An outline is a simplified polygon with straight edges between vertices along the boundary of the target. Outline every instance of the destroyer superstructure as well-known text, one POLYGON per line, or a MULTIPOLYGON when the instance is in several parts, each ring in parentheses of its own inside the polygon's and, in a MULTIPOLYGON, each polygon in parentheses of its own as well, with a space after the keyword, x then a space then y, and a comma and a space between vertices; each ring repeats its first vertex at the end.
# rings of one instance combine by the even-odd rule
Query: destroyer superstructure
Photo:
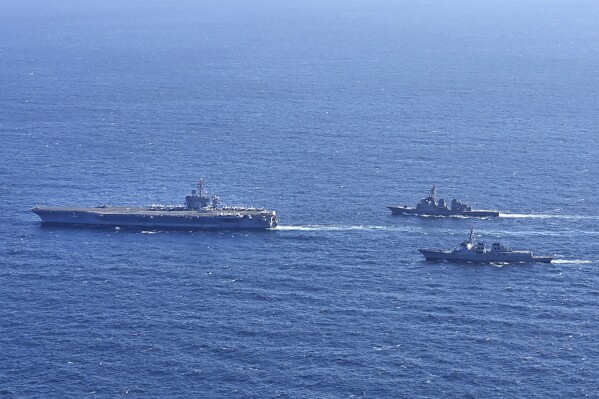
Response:
POLYGON ((203 178, 198 181, 198 188, 185 197, 185 205, 175 206, 152 205, 148 207, 110 207, 103 205, 95 207, 53 207, 37 206, 32 209, 41 219, 43 224, 89 226, 130 227, 148 229, 179 229, 183 230, 234 229, 267 229, 276 227, 278 220, 275 211, 270 211, 262 208, 221 206, 219 197, 215 195, 209 196, 205 188, 205 183, 203 178))
POLYGON ((493 210, 477 210, 473 209, 468 205, 457 199, 452 199, 451 204, 449 208, 445 200, 436 198, 436 188, 434 185, 429 196, 421 199, 417 206, 413 208, 406 205, 387 206, 394 215, 408 215, 431 216, 455 216, 478 217, 495 217, 499 216, 499 211, 493 210))
POLYGON ((550 256, 534 256, 532 252, 528 251, 521 251, 513 250, 500 243, 493 243, 490 248, 481 242, 475 242, 473 229, 471 229, 468 240, 462 242, 458 248, 452 250, 424 249, 418 249, 427 260, 475 262, 486 263, 494 262, 501 263, 535 262, 550 263, 554 257, 550 256))

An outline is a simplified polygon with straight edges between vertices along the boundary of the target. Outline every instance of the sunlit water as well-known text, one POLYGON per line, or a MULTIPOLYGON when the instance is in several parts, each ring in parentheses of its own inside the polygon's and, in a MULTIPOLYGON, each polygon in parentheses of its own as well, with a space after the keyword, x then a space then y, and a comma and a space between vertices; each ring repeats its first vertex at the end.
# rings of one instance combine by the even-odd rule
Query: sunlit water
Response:
POLYGON ((591 1, 379 2, 155 2, 82 2, 65 1, 4 3, 0 21, 0 397, 161 397, 408 398, 473 397, 548 398, 597 397, 599 376, 599 190, 598 135, 599 96, 598 5, 591 1), (268 232, 180 232, 43 228, 29 208, 38 205, 141 205, 179 202, 201 175, 226 204, 263 206, 278 211, 282 225, 268 232), (417 248, 452 248, 466 238, 471 226, 482 240, 557 257, 552 264, 484 265, 424 262, 417 248), (392 217, 386 205, 415 204, 434 184, 445 199, 457 197, 479 208, 501 210, 496 219, 392 217))

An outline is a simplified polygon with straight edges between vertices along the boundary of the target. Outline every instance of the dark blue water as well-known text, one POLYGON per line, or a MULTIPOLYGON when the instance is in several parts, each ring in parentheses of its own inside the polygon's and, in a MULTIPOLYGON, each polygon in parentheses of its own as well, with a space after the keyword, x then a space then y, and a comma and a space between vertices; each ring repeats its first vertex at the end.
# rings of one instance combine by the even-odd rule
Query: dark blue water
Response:
POLYGON ((123 2, 59 1, 2 2, 0 19, 0 397, 285 397, 329 398, 468 397, 548 398, 597 397, 599 382, 599 5, 594 1, 326 1, 123 2), (178 203, 199 176, 228 204, 256 205, 278 210, 283 226, 276 231, 203 233, 43 228, 29 208, 35 205, 70 205, 178 203), (472 225, 484 239, 557 257, 552 265, 477 266, 423 262, 418 247, 452 247, 463 240, 472 225), (385 204, 415 204, 435 182, 443 198, 459 197, 477 206, 511 212, 511 217, 487 220, 392 217, 385 204))

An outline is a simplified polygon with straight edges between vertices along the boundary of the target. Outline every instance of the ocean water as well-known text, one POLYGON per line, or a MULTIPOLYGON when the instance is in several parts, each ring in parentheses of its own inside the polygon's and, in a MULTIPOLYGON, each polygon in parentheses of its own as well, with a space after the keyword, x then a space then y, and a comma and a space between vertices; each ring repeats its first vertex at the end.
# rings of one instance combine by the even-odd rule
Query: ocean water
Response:
POLYGON ((0 397, 352 398, 549 398, 599 397, 599 370, 599 3, 590 0, 452 1, 203 1, 29 1, 1 3, 0 24, 0 397), (201 175, 226 204, 265 206, 280 213, 281 227, 268 232, 173 232, 44 228, 29 209, 36 205, 72 205, 178 203, 201 175), (513 247, 557 256, 553 264, 489 265, 427 263, 416 250, 421 247, 453 247, 465 238, 471 226, 484 241, 501 241, 513 247), (494 220, 392 217, 385 205, 414 204, 435 184, 442 198, 458 197, 480 208, 499 209, 510 214, 494 220))

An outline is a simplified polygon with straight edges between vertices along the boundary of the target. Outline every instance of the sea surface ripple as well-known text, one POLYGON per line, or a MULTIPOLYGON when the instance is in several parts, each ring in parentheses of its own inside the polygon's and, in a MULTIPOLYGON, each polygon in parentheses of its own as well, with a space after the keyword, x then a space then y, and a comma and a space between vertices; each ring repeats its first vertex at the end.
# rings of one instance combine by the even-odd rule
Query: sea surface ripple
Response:
POLYGON ((375 1, 145 2, 30 1, 5 3, 0 14, 0 372, 0 397, 339 398, 437 398, 442 397, 565 398, 596 397, 599 390, 599 145, 599 29, 596 2, 543 1, 375 1), (201 175, 226 204, 263 206, 278 211, 282 225, 268 232, 190 232, 44 228, 29 209, 36 205, 142 205, 179 202, 201 175), (417 248, 452 248, 465 238, 471 226, 482 239, 557 257, 552 264, 502 265, 427 263, 417 248), (443 198, 460 198, 478 208, 502 210, 501 218, 491 219, 392 217, 386 205, 416 203, 435 184, 443 198))

